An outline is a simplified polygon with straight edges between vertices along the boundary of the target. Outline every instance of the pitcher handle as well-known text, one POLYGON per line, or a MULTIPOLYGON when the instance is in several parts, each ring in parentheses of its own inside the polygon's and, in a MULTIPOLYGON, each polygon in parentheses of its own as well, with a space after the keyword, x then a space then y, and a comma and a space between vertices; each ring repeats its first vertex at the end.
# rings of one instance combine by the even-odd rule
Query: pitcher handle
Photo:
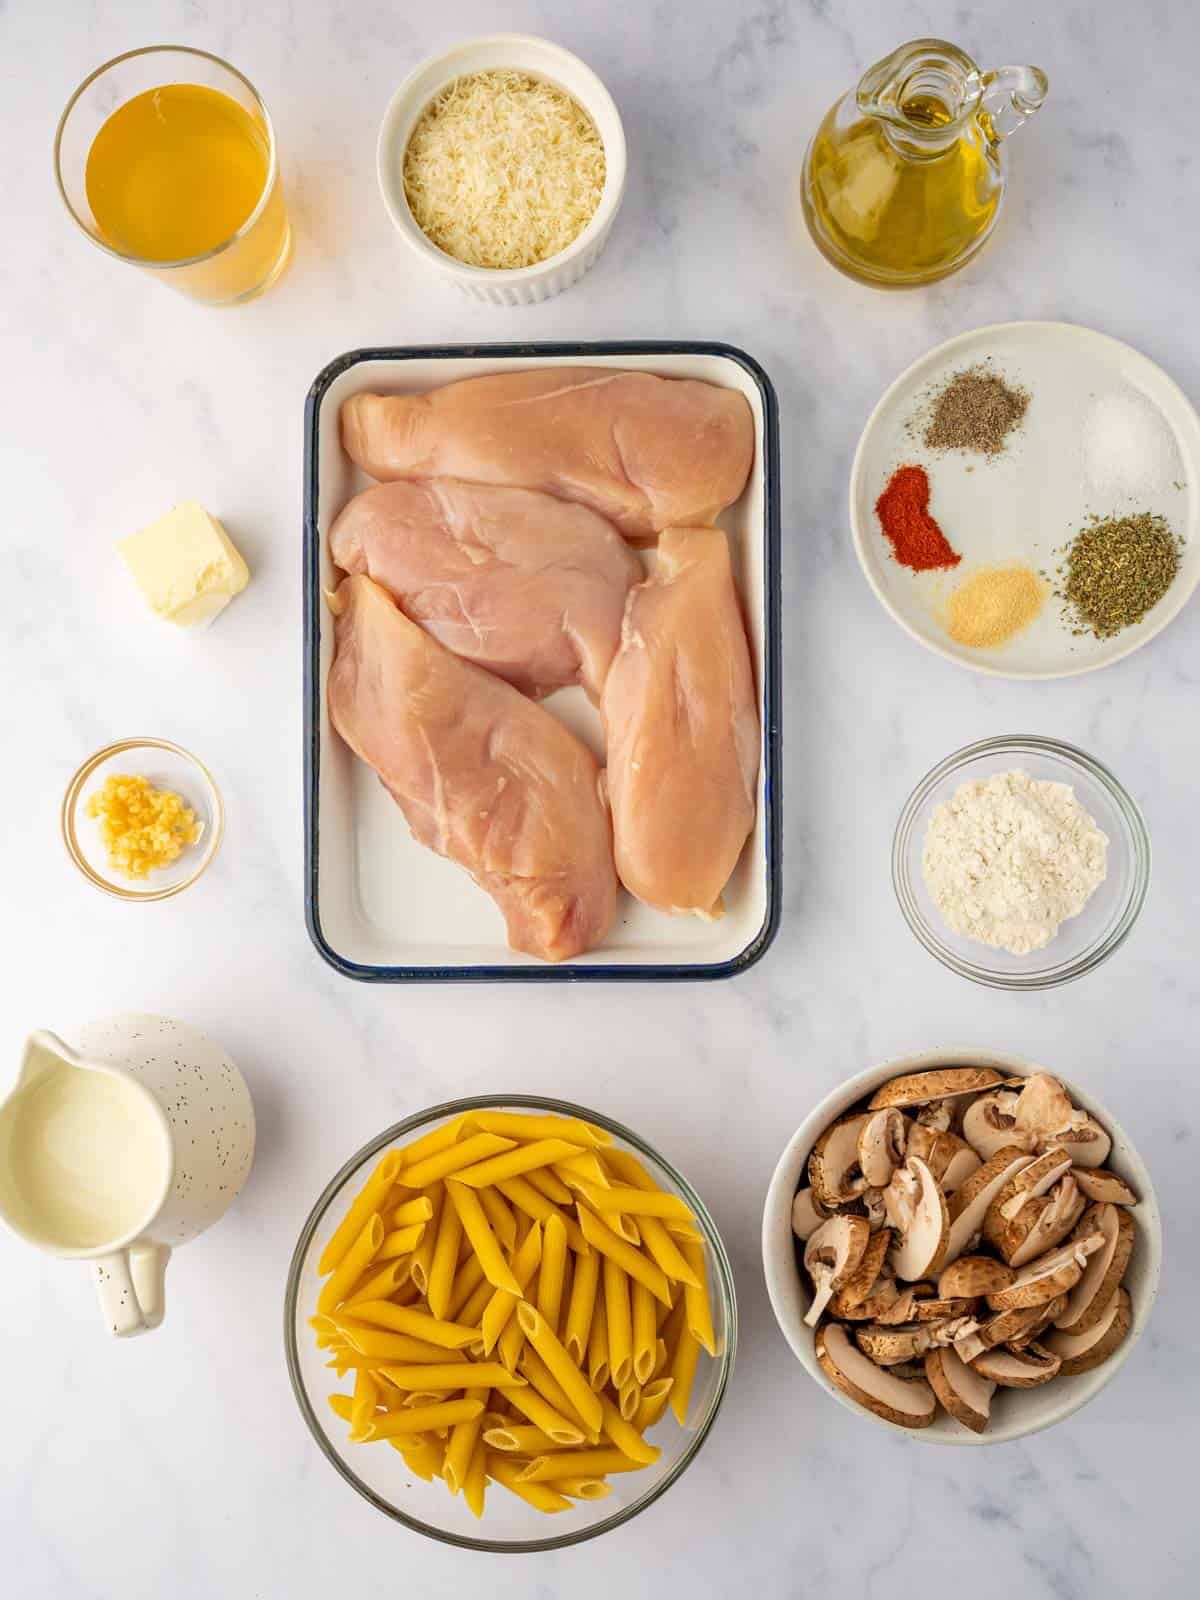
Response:
POLYGON ((1033 66, 1014 67, 1010 66, 982 74, 982 95, 980 107, 990 139, 997 143, 1009 137, 1042 107, 1048 91, 1048 78, 1042 70, 1033 66))
POLYGON ((162 1322, 165 1312, 165 1271, 172 1251, 169 1246, 144 1240, 130 1248, 130 1263, 132 1280, 146 1330, 157 1328, 162 1322))
POLYGON ((145 1331, 146 1326, 131 1272, 130 1255, 128 1249, 120 1249, 93 1261, 93 1271, 103 1318, 110 1332, 117 1337, 129 1337, 145 1331))

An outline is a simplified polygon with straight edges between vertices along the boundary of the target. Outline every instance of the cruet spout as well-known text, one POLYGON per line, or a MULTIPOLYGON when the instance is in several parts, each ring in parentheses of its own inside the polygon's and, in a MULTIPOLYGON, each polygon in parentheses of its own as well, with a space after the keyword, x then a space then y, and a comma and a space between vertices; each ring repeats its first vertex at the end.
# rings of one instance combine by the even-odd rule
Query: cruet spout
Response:
POLYGON ((1037 66, 1007 66, 984 74, 982 78, 981 119, 991 140, 997 142, 1007 138, 1041 109, 1049 89, 1047 75, 1037 66))

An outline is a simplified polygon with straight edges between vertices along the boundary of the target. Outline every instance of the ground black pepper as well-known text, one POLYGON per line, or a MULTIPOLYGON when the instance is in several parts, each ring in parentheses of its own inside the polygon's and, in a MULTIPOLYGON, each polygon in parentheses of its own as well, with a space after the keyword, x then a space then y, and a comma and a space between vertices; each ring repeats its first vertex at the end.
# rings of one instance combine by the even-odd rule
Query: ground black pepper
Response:
POLYGON ((1030 401, 1026 391, 1011 386, 984 364, 977 364, 954 374, 932 400, 922 441, 932 450, 968 450, 995 457, 1003 450, 1011 433, 1023 420, 1030 401))

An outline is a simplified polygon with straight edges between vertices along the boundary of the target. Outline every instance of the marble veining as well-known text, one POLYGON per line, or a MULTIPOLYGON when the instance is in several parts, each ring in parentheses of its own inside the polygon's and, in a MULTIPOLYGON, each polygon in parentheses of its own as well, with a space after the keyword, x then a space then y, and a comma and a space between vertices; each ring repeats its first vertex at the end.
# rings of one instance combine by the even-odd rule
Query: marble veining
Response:
POLYGON ((795 1597, 948 1594, 982 1600, 1183 1600, 1200 1556, 1195 1509, 1195 1092, 1200 975, 1195 958, 1200 605, 1137 656, 1094 676, 1048 685, 987 681, 918 649, 886 619, 857 571, 846 522, 846 480, 859 429, 886 382, 936 340, 993 320, 1066 317, 1130 340, 1200 398, 1194 89, 1200 17, 1194 5, 862 0, 666 0, 617 10, 596 0, 447 0, 439 7, 217 0, 0 7, 7 157, 0 169, 5 583, 0 719, 6 756, 2 1035, 11 1074, 24 1033, 130 1009, 179 1016, 211 1034, 243 1068, 255 1098, 260 1144, 249 1184, 225 1219, 188 1249, 162 1330, 123 1345, 103 1337, 86 1272, 2 1238, 0 1541, 13 1600, 186 1600, 489 1593, 497 1600, 795 1597), (359 343, 700 336, 745 345, 780 389, 784 460, 786 897, 783 929, 767 961, 732 985, 603 989, 375 989, 348 984, 320 964, 302 927, 300 795, 300 506, 302 398, 325 361, 359 343), (391 1525, 341 1484, 309 1441, 281 1360, 281 1309, 287 1258, 313 1199, 349 1154, 390 1121, 452 1094, 508 1089, 575 1097, 632 1124, 696 1180, 724 1230, 743 1314, 740 1359, 721 1419, 698 1462, 661 1503, 615 1536, 553 1557, 502 1560, 447 1551, 391 1525), (816 1099, 859 1067, 906 1050, 958 1043, 1009 1049, 1061 1069, 1114 1107, 1153 1170, 1166 1220, 1165 1286, 1144 1341, 1107 1393, 1058 1430, 992 1451, 940 1452, 858 1422, 809 1382, 774 1327, 758 1267, 759 1207, 778 1152, 816 1099), (544 33, 580 52, 614 91, 630 142, 630 187, 607 254, 560 300, 512 311, 471 304, 420 268, 394 237, 374 186, 374 137, 388 95, 421 56, 496 27, 544 33), (940 757, 971 739, 1014 731, 1065 736, 1109 762, 1146 810, 1156 875, 1136 934, 1100 973, 1054 994, 1013 996, 976 989, 935 964, 906 933, 887 878, 891 829, 911 784, 940 757), (49 151, 60 106, 89 69, 120 50, 162 38, 228 54, 260 87, 276 122, 296 240, 295 262, 276 291, 244 311, 202 311, 104 257, 73 232, 53 190, 49 151), (986 65, 1035 60, 1052 81, 1046 109, 1014 142, 1012 192, 993 242, 965 271, 926 292, 880 295, 835 275, 802 236, 795 185, 806 138, 829 103, 900 39, 925 32, 959 39, 986 65), (106 900, 77 877, 57 838, 58 801, 79 758, 108 739, 141 732, 177 739, 210 763, 228 802, 228 836, 210 873, 180 899, 143 907, 106 900), (207 635, 177 638, 141 612, 111 543, 187 497, 222 517, 252 568, 252 584, 207 635))

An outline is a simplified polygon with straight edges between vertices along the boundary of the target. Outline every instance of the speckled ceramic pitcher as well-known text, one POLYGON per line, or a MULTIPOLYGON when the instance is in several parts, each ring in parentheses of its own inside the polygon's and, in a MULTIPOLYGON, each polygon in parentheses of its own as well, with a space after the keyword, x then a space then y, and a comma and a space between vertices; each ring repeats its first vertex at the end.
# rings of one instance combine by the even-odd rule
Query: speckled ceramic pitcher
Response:
POLYGON ((96 1021, 80 1030, 74 1049, 55 1034, 40 1030, 27 1039, 16 1087, 0 1107, 0 1216, 23 1239, 59 1257, 91 1260, 106 1326, 119 1338, 155 1328, 163 1321, 165 1268, 172 1251, 219 1220, 238 1193, 251 1167, 256 1124, 248 1089, 237 1067, 217 1045, 188 1024, 152 1015, 130 1014, 96 1021))

